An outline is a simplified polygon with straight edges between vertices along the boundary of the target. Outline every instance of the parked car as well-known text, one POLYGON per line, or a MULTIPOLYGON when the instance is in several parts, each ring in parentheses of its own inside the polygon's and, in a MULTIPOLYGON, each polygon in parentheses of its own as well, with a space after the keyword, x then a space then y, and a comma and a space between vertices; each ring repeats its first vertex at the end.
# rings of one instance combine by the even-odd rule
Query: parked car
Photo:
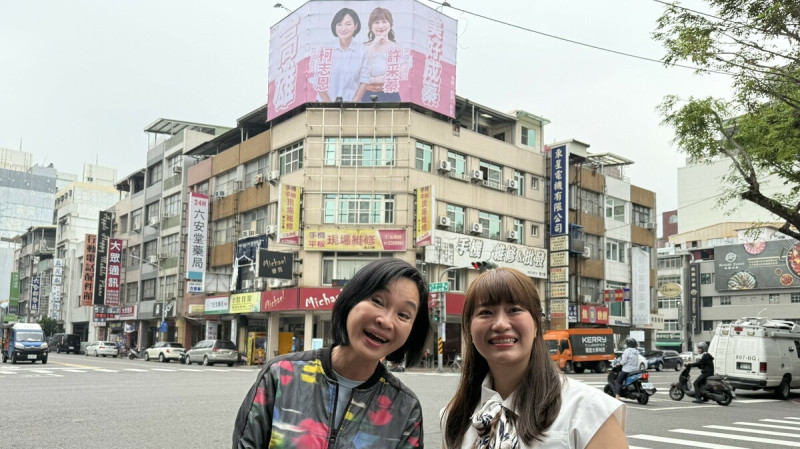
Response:
POLYGON ((647 360, 648 369, 653 368, 657 371, 660 371, 664 368, 672 368, 676 371, 682 370, 683 362, 678 352, 673 350, 654 350, 646 353, 645 356, 647 360))
MULTIPOLYGON (((638 366, 639 370, 647 370, 647 359, 639 352, 638 361, 638 366)), ((615 351, 615 358, 611 365, 612 368, 618 364, 621 358, 623 351, 615 351)))
POLYGON ((144 358, 147 362, 152 359, 157 359, 161 362, 168 362, 172 360, 180 361, 185 351, 185 350, 182 344, 175 342, 159 342, 144 350, 144 358))
POLYGON ((55 352, 60 354, 62 352, 79 354, 81 349, 81 340, 79 335, 75 334, 57 333, 52 336, 49 340, 48 345, 50 349, 50 352, 55 352))
POLYGON ((197 363, 206 366, 214 365, 216 363, 226 363, 229 367, 234 365, 238 360, 239 354, 234 343, 228 340, 204 340, 199 342, 186 352, 183 357, 183 362, 188 365, 192 363, 197 363))
POLYGON ((117 357, 119 354, 119 349, 115 343, 107 341, 95 341, 86 346, 85 351, 86 356, 94 355, 95 357, 104 356, 102 357, 110 356, 117 357))

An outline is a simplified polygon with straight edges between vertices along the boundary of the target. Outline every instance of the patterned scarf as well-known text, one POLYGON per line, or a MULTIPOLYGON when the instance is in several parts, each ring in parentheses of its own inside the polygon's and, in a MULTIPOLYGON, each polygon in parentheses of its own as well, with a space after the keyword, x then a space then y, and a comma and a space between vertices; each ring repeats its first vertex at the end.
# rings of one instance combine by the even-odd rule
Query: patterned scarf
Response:
POLYGON ((513 412, 503 407, 500 401, 495 398, 487 401, 481 408, 472 418, 472 424, 477 430, 479 436, 473 447, 475 449, 517 449, 519 446, 514 420, 515 416, 513 412))

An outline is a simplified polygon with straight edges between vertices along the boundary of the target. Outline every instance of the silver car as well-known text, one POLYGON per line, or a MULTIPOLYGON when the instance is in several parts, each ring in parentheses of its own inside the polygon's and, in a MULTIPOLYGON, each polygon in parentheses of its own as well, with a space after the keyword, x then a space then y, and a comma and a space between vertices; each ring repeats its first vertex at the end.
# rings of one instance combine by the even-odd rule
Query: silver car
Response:
POLYGON ((185 364, 197 363, 206 366, 210 366, 216 363, 226 363, 230 367, 234 365, 238 360, 239 354, 234 343, 228 340, 204 340, 199 342, 190 349, 184 355, 183 360, 185 364))
POLYGON ((107 341, 96 341, 86 346, 85 351, 86 356, 94 355, 95 357, 104 356, 102 357, 110 356, 117 357, 119 354, 119 348, 115 343, 107 341))

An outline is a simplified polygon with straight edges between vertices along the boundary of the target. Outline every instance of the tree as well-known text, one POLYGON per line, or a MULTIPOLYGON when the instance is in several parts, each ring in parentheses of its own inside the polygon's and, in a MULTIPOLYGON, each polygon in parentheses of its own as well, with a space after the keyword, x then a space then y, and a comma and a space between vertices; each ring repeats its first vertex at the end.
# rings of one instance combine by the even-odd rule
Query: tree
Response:
POLYGON ((49 337, 58 332, 62 330, 61 325, 57 321, 45 316, 43 316, 38 322, 44 332, 45 335, 49 337))
POLYGON ((800 101, 800 3, 795 0, 706 0, 713 14, 687 9, 676 4, 668 5, 659 20, 653 36, 665 46, 667 53, 664 60, 667 65, 689 62, 698 67, 698 73, 710 72, 725 73, 733 78, 733 91, 730 99, 694 98, 684 101, 675 96, 667 96, 659 108, 664 124, 674 129, 677 146, 699 162, 728 158, 731 162, 731 171, 726 179, 728 187, 721 201, 747 200, 771 212, 785 221, 779 230, 789 236, 800 240, 800 101), (767 177, 775 178, 785 185, 784 193, 765 195, 762 184, 767 177))

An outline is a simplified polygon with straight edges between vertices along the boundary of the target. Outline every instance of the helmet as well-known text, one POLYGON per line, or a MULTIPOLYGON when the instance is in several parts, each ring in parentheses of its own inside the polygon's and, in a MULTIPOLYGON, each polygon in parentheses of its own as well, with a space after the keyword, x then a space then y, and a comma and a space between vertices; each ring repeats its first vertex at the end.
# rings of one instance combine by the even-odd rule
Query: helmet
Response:
POLYGON ((697 348, 702 350, 703 352, 707 352, 708 350, 708 344, 704 342, 701 342, 697 344, 697 348))
POLYGON ((626 346, 629 348, 636 348, 638 344, 636 340, 634 338, 630 337, 629 336, 626 340, 626 346))

